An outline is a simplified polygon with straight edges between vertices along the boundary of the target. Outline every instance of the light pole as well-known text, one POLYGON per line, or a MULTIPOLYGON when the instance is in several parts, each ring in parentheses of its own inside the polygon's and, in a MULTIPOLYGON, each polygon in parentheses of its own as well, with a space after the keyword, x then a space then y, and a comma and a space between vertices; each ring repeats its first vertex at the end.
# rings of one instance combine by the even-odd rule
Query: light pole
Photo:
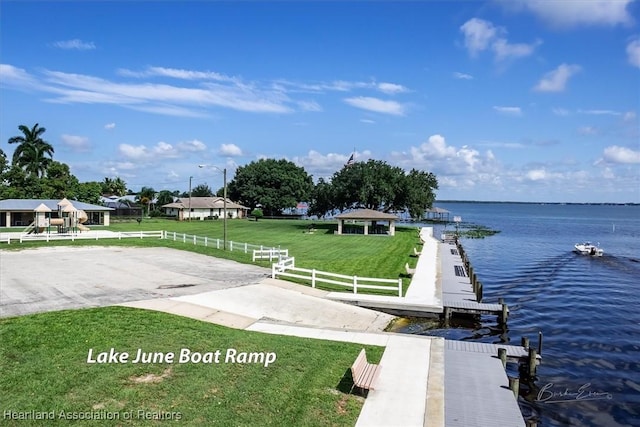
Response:
POLYGON ((222 169, 216 166, 212 165, 198 165, 199 168, 212 167, 219 171, 223 172, 223 250, 226 250, 227 234, 227 169, 225 168, 222 169))
POLYGON ((189 223, 191 220, 191 207, 192 189, 192 180, 193 176, 190 176, 189 179, 189 202, 188 206, 189 214, 189 223))

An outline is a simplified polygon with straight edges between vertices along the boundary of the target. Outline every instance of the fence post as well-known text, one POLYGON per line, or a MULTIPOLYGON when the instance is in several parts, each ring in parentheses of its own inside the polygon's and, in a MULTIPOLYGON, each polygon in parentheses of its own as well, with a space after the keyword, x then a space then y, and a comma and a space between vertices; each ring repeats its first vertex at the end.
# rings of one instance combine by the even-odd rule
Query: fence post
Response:
POLYGON ((248 245, 245 241, 245 248, 244 250, 245 254, 248 253, 248 245))
POLYGON ((275 279, 276 277, 276 264, 274 264, 276 263, 272 264, 272 279, 275 279))
POLYGON ((122 238, 122 233, 120 232, 118 232, 118 240, 121 240, 122 238))
POLYGON ((402 279, 400 278, 398 278, 398 296, 401 297, 402 297, 402 279))
POLYGON ((183 233, 183 243, 186 243, 186 235, 187 234, 183 233))
POLYGON ((353 276, 353 289, 355 294, 357 294, 357 276, 353 276))
POLYGON ((208 247, 208 236, 207 238, 205 235, 204 240, 205 247, 208 247))
POLYGON ((232 253, 233 249, 233 241, 230 241, 229 244, 229 249, 232 253))

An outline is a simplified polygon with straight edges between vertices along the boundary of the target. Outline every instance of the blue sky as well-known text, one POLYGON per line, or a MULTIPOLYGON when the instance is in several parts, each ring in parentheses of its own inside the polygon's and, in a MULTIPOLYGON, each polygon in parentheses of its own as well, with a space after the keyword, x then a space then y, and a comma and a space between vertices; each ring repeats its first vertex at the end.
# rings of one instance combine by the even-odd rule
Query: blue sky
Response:
POLYGON ((14 150, 6 141, 19 133, 19 124, 46 126, 45 139, 55 147, 54 159, 66 163, 82 182, 120 176, 133 191, 149 185, 155 189, 186 190, 193 175, 193 186, 205 183, 216 189, 222 185, 222 175, 214 168, 197 168, 200 163, 228 169, 231 180, 236 168, 259 158, 286 158, 305 168, 316 180, 340 169, 354 150, 357 162, 373 158, 408 169, 417 168, 435 173, 439 181, 438 199, 568 202, 640 202, 640 0, 545 1, 541 0, 481 1, 209 2, 146 1, 134 2, 55 2, 3 1, 0 10, 0 146, 9 156, 14 150))

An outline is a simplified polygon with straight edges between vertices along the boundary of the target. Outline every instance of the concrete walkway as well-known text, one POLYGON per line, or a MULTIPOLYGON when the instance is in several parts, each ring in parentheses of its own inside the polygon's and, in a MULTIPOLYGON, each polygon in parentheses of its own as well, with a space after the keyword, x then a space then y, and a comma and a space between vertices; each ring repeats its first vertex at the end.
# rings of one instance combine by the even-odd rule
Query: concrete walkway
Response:
POLYGON ((444 426, 444 338, 416 336, 388 333, 382 331, 394 317, 379 312, 328 300, 325 292, 273 279, 265 279, 259 284, 207 292, 202 294, 129 302, 120 305, 162 311, 230 327, 265 333, 383 346, 385 350, 380 361, 380 374, 373 390, 369 391, 356 426, 414 426, 419 427, 428 426, 439 427, 444 426))

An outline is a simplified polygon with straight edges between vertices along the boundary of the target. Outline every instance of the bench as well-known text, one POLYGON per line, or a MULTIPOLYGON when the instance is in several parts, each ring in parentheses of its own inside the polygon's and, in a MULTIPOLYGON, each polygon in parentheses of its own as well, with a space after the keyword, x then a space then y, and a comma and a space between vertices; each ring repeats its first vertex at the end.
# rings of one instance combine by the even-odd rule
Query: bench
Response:
POLYGON ((363 347, 351 368, 353 383, 351 390, 355 387, 366 390, 374 389, 374 384, 379 372, 379 365, 368 363, 365 350, 363 347))
POLYGON ((405 266, 406 274, 410 276, 413 276, 415 274, 416 270, 415 268, 410 268, 408 263, 406 263, 405 266))

